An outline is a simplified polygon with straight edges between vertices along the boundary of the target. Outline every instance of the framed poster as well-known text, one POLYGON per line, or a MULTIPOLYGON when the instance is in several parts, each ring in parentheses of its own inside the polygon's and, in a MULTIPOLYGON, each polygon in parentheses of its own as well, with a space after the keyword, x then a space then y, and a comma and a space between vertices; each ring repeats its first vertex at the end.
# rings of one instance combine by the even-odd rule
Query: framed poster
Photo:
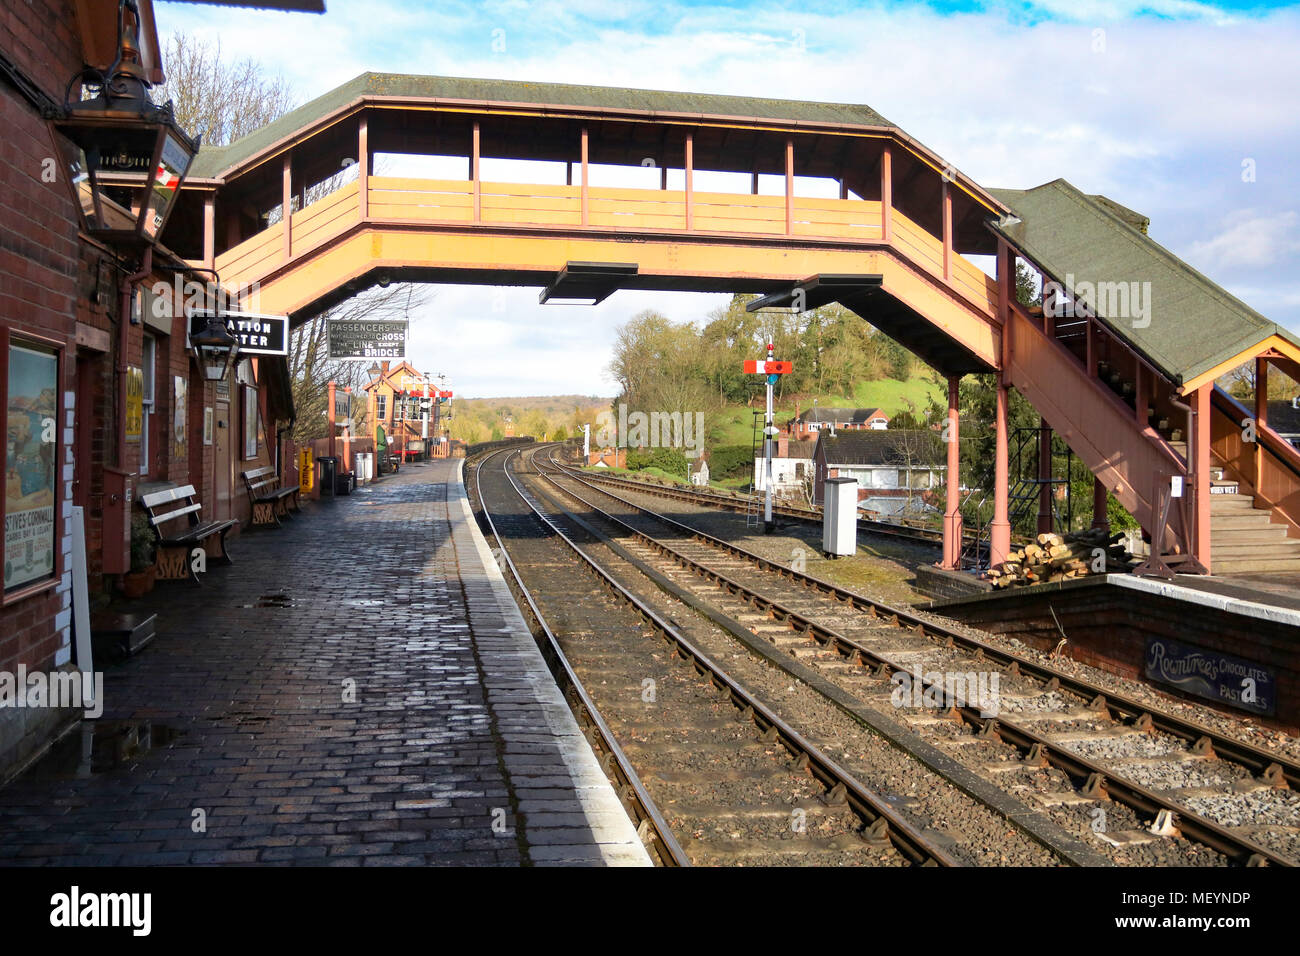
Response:
POLYGON ((243 394, 243 421, 244 461, 256 459, 258 451, 258 418, 257 389, 250 386, 243 386, 241 390, 243 394))
POLYGON ((130 442, 141 442, 143 427, 144 373, 142 368, 130 366, 127 368, 126 387, 126 410, 125 414, 126 440, 130 442))
POLYGON ((4 588, 6 592, 54 576, 56 560, 56 505, 58 353, 52 349, 10 343, 8 351, 4 533, 4 588))
POLYGON ((203 444, 206 446, 212 446, 214 438, 214 409, 210 406, 204 407, 203 430, 203 444))
POLYGON ((171 455, 173 460, 178 460, 185 457, 187 448, 188 388, 188 380, 182 377, 175 375, 173 391, 173 419, 171 455))

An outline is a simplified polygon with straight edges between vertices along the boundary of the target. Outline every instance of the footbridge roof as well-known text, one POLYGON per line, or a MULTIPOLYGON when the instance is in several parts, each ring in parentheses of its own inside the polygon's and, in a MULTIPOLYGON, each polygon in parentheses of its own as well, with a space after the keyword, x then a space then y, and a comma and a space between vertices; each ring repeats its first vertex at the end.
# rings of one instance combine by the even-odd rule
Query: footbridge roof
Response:
POLYGON ((1145 234, 1146 218, 1102 196, 1088 196, 1062 178, 1028 190, 991 189, 987 191, 1014 211, 1014 217, 990 221, 990 228, 1007 241, 1047 277, 1066 287, 1083 283, 1129 283, 1128 315, 1106 314, 1107 307, 1124 301, 1123 297, 1099 294, 1091 300, 1099 319, 1176 384, 1186 386, 1209 373, 1222 374, 1237 360, 1279 340, 1299 348, 1300 342, 1292 333, 1261 315, 1145 234), (1132 297, 1135 282, 1140 299, 1132 297))

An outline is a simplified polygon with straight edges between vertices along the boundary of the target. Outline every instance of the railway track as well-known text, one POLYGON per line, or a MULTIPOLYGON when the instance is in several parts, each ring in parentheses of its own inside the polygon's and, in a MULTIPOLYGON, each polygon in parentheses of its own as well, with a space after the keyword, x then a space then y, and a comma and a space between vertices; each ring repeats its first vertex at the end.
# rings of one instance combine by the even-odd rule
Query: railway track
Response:
POLYGON ((527 610, 541 632, 572 699, 576 697, 624 799, 661 862, 675 864, 954 865, 958 862, 696 648, 673 622, 663 617, 590 559, 555 518, 511 475, 507 466, 519 451, 507 448, 487 454, 475 470, 476 494, 527 610))
POLYGON ((1071 807, 1085 813, 1092 832, 1116 847, 1152 843, 1178 833, 1235 863, 1293 865, 1300 854, 1300 803, 1294 790, 1300 782, 1300 766, 1194 722, 1103 691, 1074 676, 778 564, 630 502, 550 458, 542 475, 579 505, 585 521, 601 525, 623 547, 726 616, 745 622, 755 637, 775 651, 773 660, 803 674, 813 670, 849 693, 847 702, 906 717, 907 724, 1014 792, 1068 814, 1071 807), (987 674, 998 674, 997 713, 954 695, 949 675, 987 674), (922 707, 897 707, 897 692, 905 683, 920 688, 906 700, 921 701, 922 707), (1255 825, 1227 826, 1233 820, 1252 820, 1255 825))
MULTIPOLYGON (((689 490, 608 475, 588 475, 588 480, 636 491, 643 494, 741 513, 745 513, 755 506, 754 499, 707 491, 689 490)), ((903 525, 859 517, 857 521, 858 532, 942 548, 942 530, 903 525)), ((802 523, 820 526, 822 522, 822 511, 818 508, 804 508, 773 502, 773 515, 802 523)), ((975 542, 974 532, 964 532, 968 543, 975 542)))

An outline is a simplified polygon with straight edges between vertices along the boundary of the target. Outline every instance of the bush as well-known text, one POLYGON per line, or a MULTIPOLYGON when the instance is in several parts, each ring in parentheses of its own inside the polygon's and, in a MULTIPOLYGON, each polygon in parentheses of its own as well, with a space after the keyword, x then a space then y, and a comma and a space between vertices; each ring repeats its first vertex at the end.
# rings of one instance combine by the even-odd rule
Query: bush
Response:
POLYGON ((651 449, 629 449, 627 453, 627 469, 633 471, 648 468, 657 468, 670 475, 685 479, 688 475, 688 463, 683 453, 677 449, 667 448, 655 448, 651 449))
POLYGON ((753 449, 747 445, 728 445, 714 447, 710 453, 709 464, 711 480, 724 480, 742 478, 748 479, 752 474, 753 464, 753 449))

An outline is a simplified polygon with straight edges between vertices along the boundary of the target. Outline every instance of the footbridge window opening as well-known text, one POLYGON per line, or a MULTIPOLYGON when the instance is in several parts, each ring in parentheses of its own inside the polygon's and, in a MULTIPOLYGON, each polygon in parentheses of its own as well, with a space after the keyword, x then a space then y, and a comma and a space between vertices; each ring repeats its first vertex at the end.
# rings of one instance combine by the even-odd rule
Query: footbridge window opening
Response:
POLYGON ((599 188, 630 188, 650 190, 666 189, 676 191, 684 189, 684 171, 680 168, 669 168, 658 166, 653 156, 646 156, 640 164, 588 163, 588 186, 599 188))
POLYGON ((295 206, 295 213, 300 208, 306 208, 328 197, 341 189, 358 181, 361 169, 353 157, 345 157, 335 168, 315 172, 314 178, 308 181, 299 196, 299 201, 295 206))
POLYGON ((400 153, 396 152, 380 152, 373 155, 373 176, 380 177, 437 180, 469 180, 466 155, 400 153))
POLYGON ((482 180, 486 183, 502 183, 528 185, 554 185, 558 186, 571 185, 568 180, 572 172, 572 164, 562 161, 525 159, 489 156, 484 155, 480 160, 480 172, 482 180))

